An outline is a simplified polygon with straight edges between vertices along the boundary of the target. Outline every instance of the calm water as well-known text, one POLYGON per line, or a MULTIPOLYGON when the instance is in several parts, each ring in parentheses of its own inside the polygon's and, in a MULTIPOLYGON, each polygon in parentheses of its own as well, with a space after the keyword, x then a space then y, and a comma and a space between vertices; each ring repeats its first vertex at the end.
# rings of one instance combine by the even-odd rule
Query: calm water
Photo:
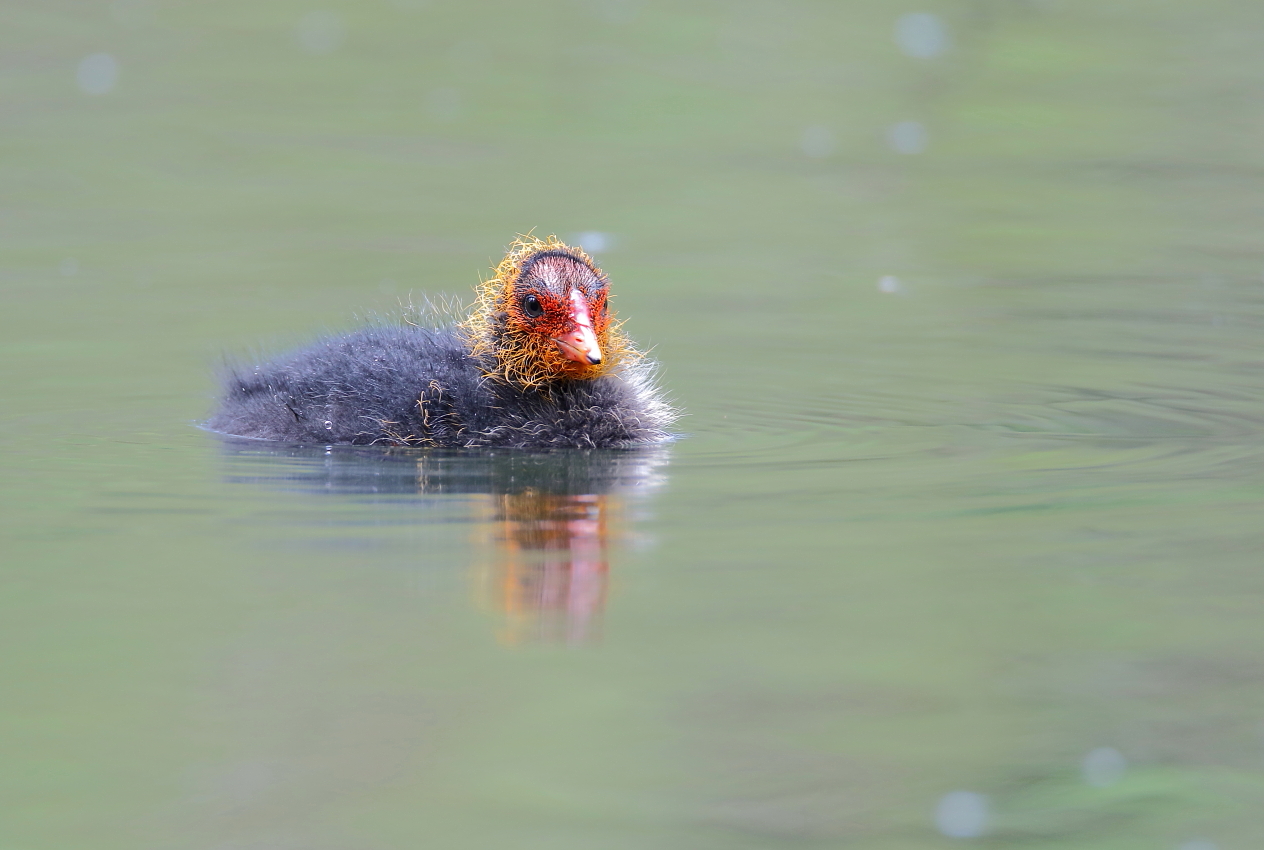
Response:
POLYGON ((0 12, 0 386, 0 848, 556 848, 987 847, 1224 850, 1259 846, 1264 830, 1264 399, 1264 145, 1264 6, 1247 2, 1190 3, 952 0, 924 4, 576 2, 469 4, 26 0, 0 12), (276 351, 439 292, 463 298, 516 232, 534 228, 585 241, 611 275, 627 328, 663 362, 665 386, 688 413, 680 441, 652 451, 550 455, 379 452, 224 443, 194 425, 209 413, 221 358, 276 351))

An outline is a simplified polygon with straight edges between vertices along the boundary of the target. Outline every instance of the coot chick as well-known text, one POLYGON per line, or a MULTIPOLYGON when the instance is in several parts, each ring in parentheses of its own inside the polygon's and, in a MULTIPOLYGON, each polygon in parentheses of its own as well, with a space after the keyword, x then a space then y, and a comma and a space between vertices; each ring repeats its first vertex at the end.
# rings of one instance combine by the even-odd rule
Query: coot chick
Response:
POLYGON ((480 285, 476 303, 466 320, 442 327, 378 325, 319 341, 310 347, 253 368, 230 369, 219 408, 205 427, 230 435, 291 443, 439 447, 592 448, 627 447, 664 440, 677 415, 662 397, 653 380, 654 365, 623 335, 610 307, 608 279, 587 254, 556 239, 517 238, 491 278, 480 285))

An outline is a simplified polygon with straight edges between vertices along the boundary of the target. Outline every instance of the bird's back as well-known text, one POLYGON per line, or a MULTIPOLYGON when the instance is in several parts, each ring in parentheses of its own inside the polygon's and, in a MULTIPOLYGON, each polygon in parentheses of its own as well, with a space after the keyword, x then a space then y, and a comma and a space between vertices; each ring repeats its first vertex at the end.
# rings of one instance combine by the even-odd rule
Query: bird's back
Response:
POLYGON ((319 341, 307 348, 253 368, 233 368, 227 375, 220 407, 206 427, 236 436, 305 444, 552 447, 615 447, 662 440, 674 414, 654 390, 650 364, 638 361, 617 372, 592 380, 562 382, 541 390, 525 390, 487 378, 487 365, 470 355, 463 336, 454 328, 376 326, 319 341))

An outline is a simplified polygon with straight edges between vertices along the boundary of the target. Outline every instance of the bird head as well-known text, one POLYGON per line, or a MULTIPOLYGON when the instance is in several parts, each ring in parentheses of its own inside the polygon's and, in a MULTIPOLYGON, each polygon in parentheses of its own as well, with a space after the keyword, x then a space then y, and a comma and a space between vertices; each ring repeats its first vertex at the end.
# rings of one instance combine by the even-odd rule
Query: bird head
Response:
POLYGON ((491 278, 480 284, 477 301, 469 318, 462 324, 474 356, 488 358, 490 376, 527 389, 562 380, 582 380, 600 377, 633 352, 628 340, 618 331, 609 302, 609 282, 588 254, 551 236, 546 241, 530 237, 517 238, 491 278))

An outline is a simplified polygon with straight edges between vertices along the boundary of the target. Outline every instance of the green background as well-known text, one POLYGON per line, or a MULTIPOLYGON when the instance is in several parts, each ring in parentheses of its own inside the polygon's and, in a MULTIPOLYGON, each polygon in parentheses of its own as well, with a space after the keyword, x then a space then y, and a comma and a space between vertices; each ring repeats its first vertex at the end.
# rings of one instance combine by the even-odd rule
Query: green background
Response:
MULTIPOLYGON (((217 2, 9 0, 0 22, 0 848, 587 848, 944 847, 1246 849, 1264 834, 1264 632, 1261 333, 1264 322, 1264 5, 1248 2, 943 1, 907 6, 882 2, 217 2), (409 478, 381 490, 343 485, 322 454, 232 453, 194 425, 210 412, 221 359, 274 352, 442 292, 464 299, 516 233, 598 233, 626 329, 658 357, 685 434, 631 492, 611 495, 605 616, 584 640, 506 639, 507 620, 479 583, 508 552, 495 486, 444 494, 409 478), (946 793, 982 794, 989 812, 979 838, 949 839, 934 813, 946 793), (894 35, 906 12, 934 13, 948 37, 938 56, 909 56, 894 35), (116 84, 96 95, 76 83, 81 61, 100 52, 117 62, 116 84), (1108 746, 1128 763, 1104 788, 1085 781, 1085 756, 1108 746), (925 131, 923 151, 894 150, 891 128, 913 120, 925 131)), ((351 457, 361 476, 394 475, 374 457, 351 457)))

